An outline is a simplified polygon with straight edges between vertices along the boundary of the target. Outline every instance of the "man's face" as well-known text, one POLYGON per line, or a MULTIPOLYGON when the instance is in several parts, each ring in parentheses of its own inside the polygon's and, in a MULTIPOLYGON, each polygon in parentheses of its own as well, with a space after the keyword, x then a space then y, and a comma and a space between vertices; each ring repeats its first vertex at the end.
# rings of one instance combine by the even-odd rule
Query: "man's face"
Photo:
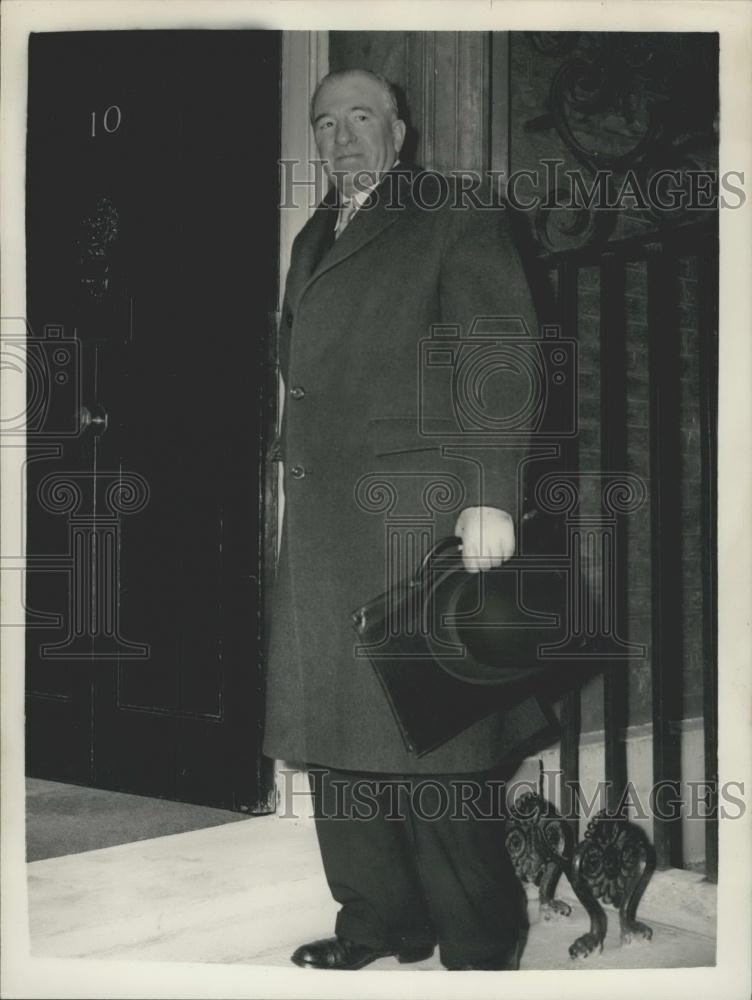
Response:
POLYGON ((320 157, 325 161, 325 171, 346 197, 351 195, 354 188, 365 189, 375 182, 379 173, 391 168, 404 141, 405 123, 395 117, 381 86, 369 77, 358 73, 353 74, 326 81, 316 96, 314 108, 314 135, 320 157))

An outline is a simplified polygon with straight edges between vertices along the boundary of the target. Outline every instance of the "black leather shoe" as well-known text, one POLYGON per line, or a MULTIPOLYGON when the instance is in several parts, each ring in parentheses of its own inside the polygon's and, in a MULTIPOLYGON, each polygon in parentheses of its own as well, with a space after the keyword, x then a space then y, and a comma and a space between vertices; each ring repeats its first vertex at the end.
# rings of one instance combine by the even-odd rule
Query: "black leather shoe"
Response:
POLYGON ((291 957, 291 961, 299 967, 306 968, 345 970, 357 970, 380 958, 395 956, 400 963, 412 963, 430 958, 434 950, 434 946, 418 946, 397 951, 389 950, 375 950, 369 946, 359 945, 342 938, 334 937, 320 940, 300 946, 291 957))

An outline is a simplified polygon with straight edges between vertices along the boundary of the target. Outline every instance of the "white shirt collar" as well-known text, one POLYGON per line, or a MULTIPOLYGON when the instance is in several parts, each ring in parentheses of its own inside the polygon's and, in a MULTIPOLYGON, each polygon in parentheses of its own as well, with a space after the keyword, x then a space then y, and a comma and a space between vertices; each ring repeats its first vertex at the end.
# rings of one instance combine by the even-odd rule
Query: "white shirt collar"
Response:
POLYGON ((355 210, 359 209, 365 202, 387 173, 399 164, 399 158, 387 169, 380 173, 377 180, 366 188, 355 190, 353 194, 348 198, 343 199, 340 211, 352 202, 355 202, 355 210))

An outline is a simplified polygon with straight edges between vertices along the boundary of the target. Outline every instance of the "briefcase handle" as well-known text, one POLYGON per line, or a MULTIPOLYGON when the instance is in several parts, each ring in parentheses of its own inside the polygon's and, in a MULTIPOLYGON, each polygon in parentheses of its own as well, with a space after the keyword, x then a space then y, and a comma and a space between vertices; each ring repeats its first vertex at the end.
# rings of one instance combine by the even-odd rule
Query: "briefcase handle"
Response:
MULTIPOLYGON (((459 548, 461 544, 461 538, 457 536, 448 536, 441 539, 428 551, 417 570, 410 584, 411 587, 420 586, 424 583, 431 564, 435 558, 453 548, 459 548)), ((537 517, 538 513, 537 509, 533 508, 525 512, 519 520, 517 531, 517 551, 520 551, 520 542, 521 526, 537 517)))
POLYGON ((413 579, 410 583, 411 587, 419 586, 423 585, 425 581, 433 560, 440 555, 453 548, 458 548, 461 544, 461 538, 454 536, 448 536, 439 540, 426 554, 415 574, 413 579))

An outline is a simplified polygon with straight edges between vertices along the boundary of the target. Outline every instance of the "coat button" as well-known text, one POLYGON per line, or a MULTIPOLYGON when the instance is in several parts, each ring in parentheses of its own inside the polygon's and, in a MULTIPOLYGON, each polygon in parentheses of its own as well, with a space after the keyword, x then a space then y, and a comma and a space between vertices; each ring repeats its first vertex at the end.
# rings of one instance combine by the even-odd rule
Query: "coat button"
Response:
POLYGON ((288 313, 286 317, 286 323, 289 329, 290 328, 291 328, 293 324, 293 317, 291 313, 288 313))
POLYGON ((298 385, 294 385, 296 386, 291 387, 290 392, 291 397, 295 400, 299 400, 305 397, 305 391, 303 387, 298 385))
POLYGON ((305 467, 298 465, 296 465, 291 468, 291 476, 295 479, 299 480, 304 478, 306 474, 305 467))

